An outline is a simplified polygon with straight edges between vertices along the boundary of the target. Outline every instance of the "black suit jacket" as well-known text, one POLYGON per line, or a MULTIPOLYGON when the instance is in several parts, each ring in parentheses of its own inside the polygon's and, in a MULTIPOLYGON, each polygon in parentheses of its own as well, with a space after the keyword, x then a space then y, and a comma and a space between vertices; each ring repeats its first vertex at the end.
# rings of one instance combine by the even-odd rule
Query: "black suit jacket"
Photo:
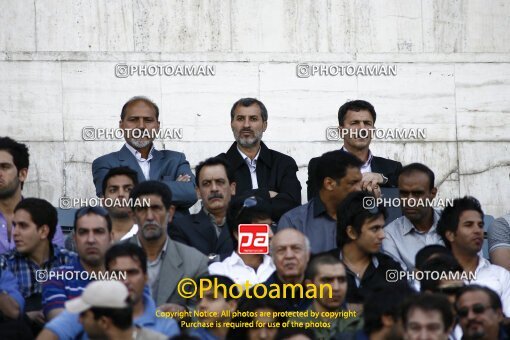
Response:
POLYGON ((206 255, 217 254, 231 254, 233 250, 232 240, 226 224, 223 227, 218 238, 216 234, 215 228, 210 219, 206 214, 202 208, 199 213, 190 215, 183 215, 176 217, 170 226, 169 225, 168 233, 171 239, 195 248, 206 255))
MULTIPOLYGON (((296 174, 298 170, 297 164, 292 157, 270 149, 261 141, 261 148, 256 168, 258 188, 254 193, 262 198, 270 200, 272 208, 272 220, 277 222, 284 213, 301 204, 301 186, 296 174), (279 194, 270 199, 269 191, 274 191, 279 194)), ((237 149, 237 144, 235 141, 228 151, 218 156, 227 160, 234 171, 236 184, 236 194, 239 195, 252 190, 252 185, 250 172, 248 166, 243 159, 237 149)))
MULTIPOLYGON (((397 187, 398 174, 403 165, 399 162, 395 161, 381 157, 373 156, 371 164, 371 168, 372 172, 380 173, 387 177, 389 181, 384 185, 380 185, 383 187, 397 187)), ((311 159, 308 165, 307 197, 308 201, 314 197, 318 194, 319 188, 316 182, 315 174, 316 172, 318 161, 320 157, 316 157, 311 159)), ((347 152, 343 149, 341 149, 342 152, 347 152)))

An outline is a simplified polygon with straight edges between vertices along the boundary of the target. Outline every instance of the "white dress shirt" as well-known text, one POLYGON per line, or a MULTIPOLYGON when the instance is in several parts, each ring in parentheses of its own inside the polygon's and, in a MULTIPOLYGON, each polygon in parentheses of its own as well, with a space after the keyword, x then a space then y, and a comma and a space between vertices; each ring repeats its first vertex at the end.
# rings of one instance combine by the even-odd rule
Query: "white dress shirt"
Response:
MULTIPOLYGON (((370 150, 369 151, 368 150, 369 154, 367 161, 360 167, 360 171, 362 174, 370 172, 372 172, 371 165, 371 161, 372 163, 373 156, 370 150)), ((342 150, 348 153, 350 153, 347 149, 342 146, 342 150)))
POLYGON ((263 261, 259 266, 256 271, 251 267, 247 266, 238 254, 234 251, 231 256, 227 257, 221 262, 215 262, 210 264, 208 268, 211 275, 223 275, 229 277, 235 282, 244 286, 245 282, 248 281, 252 285, 265 282, 275 270, 275 266, 271 257, 267 255, 263 255, 263 261))
POLYGON ((125 144, 128 150, 135 156, 136 160, 142 171, 146 180, 150 180, 150 162, 153 157, 152 154, 155 149, 153 144, 150 151, 147 159, 142 158, 141 153, 137 150, 127 143, 125 144))
POLYGON ((138 230, 138 226, 135 222, 132 227, 120 240, 120 241, 128 239, 137 234, 138 230))
POLYGON ((256 165, 260 152, 260 148, 253 160, 252 160, 237 147, 238 152, 239 152, 246 163, 250 171, 251 178, 252 184, 252 189, 258 189, 258 183, 256 171, 256 165))

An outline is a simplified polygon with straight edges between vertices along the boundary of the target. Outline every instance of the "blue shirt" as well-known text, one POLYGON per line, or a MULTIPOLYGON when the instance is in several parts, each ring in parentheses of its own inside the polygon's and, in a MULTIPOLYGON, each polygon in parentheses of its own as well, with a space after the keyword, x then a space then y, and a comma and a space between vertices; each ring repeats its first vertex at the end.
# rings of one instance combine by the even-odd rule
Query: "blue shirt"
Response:
MULTIPOLYGON (((155 316, 156 306, 153 299, 150 296, 150 291, 145 288, 143 297, 144 303, 144 313, 140 316, 133 320, 133 324, 142 327, 161 333, 169 337, 180 334, 180 330, 178 324, 174 319, 166 318, 159 318, 155 316)), ((88 339, 88 337, 79 321, 79 314, 71 313, 64 311, 63 312, 46 324, 44 328, 51 331, 61 339, 88 339)))
POLYGON ((18 303, 21 314, 24 309, 24 305, 25 301, 18 288, 18 284, 16 279, 12 273, 8 269, 4 270, 0 269, 0 290, 6 292, 10 296, 18 303))

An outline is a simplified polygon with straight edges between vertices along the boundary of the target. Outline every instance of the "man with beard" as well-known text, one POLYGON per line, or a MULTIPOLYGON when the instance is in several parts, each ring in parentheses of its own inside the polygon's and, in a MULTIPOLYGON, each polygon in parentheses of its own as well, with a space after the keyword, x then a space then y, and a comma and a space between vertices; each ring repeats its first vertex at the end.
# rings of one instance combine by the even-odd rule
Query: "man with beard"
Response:
MULTIPOLYGON (((29 162, 29 155, 27 145, 19 143, 8 137, 0 137, 0 255, 15 248, 15 244, 12 235, 12 228, 14 216, 14 210, 16 206, 23 198, 21 193, 28 174, 29 162)), ((64 236, 59 225, 58 224, 52 243, 62 248, 64 244, 64 236)))
POLYGON ((236 186, 234 179, 233 173, 224 159, 217 157, 213 157, 205 160, 197 165, 196 170, 196 187, 197 194, 202 200, 202 208, 199 213, 185 216, 177 217, 169 228, 168 232, 172 239, 195 248, 202 252, 203 254, 208 255, 210 260, 217 259, 217 255, 230 254, 233 250, 232 242, 226 220, 227 209, 232 195, 234 195, 236 186))
POLYGON ((159 109, 156 104, 146 97, 138 96, 132 98, 124 104, 121 113, 121 119, 118 127, 123 130, 126 143, 120 151, 101 156, 93 161, 92 167, 93 177, 97 195, 103 194, 102 183, 108 171, 112 168, 126 166, 137 172, 139 182, 147 180, 159 180, 169 187, 173 194, 174 200, 173 204, 182 212, 186 214, 188 210, 196 201, 196 195, 194 189, 194 178, 187 160, 183 153, 167 150, 156 150, 153 142, 160 128, 159 115, 159 109))
POLYGON ((484 236, 484 214, 480 204, 476 198, 467 196, 467 197, 455 199, 452 206, 446 206, 438 222, 437 231, 445 243, 464 270, 464 279, 467 279, 465 284, 476 284, 489 287, 498 294, 502 302, 505 315, 510 315, 510 275, 508 271, 502 267, 492 264, 486 259, 478 254, 482 248, 484 236))
POLYGON ((112 226, 110 218, 107 211, 100 207, 85 207, 76 211, 74 223, 74 227, 73 238, 76 245, 78 256, 72 264, 54 269, 55 275, 51 275, 51 280, 46 281, 43 285, 42 295, 43 297, 43 310, 47 319, 51 320, 63 311, 65 302, 80 295, 90 281, 89 276, 82 278, 83 276, 77 273, 87 272, 96 274, 105 271, 104 258, 106 252, 111 242, 111 236, 112 226), (67 272, 75 273, 69 276, 65 276, 67 272))
POLYGON ((498 340, 509 339, 510 335, 501 323, 504 317, 502 310, 502 304, 498 294, 489 288, 475 285, 465 287, 457 294, 456 307, 458 319, 463 331, 463 339, 468 340, 498 340))
POLYGON ((323 340, 328 340, 332 338, 337 334, 342 332, 359 330, 362 326, 362 319, 360 319, 355 311, 348 311, 346 307, 345 300, 347 292, 347 280, 345 267, 341 260, 329 254, 322 254, 312 258, 309 263, 305 273, 306 278, 305 283, 316 285, 317 291, 321 291, 321 285, 331 285, 331 298, 329 290, 324 290, 324 295, 314 299, 308 311, 312 311, 320 317, 312 317, 310 312, 308 317, 304 318, 296 318, 295 321, 316 323, 322 321, 331 325, 330 327, 320 327, 314 328, 317 338, 323 340), (340 313, 336 316, 326 317, 326 314, 340 313))
POLYGON ((196 279, 201 276, 208 274, 207 263, 207 258, 196 249, 172 240, 167 235, 167 226, 172 220, 175 209, 172 205, 172 194, 169 188, 161 182, 155 181, 145 181, 137 185, 133 190, 130 197, 134 200, 139 199, 149 199, 149 206, 132 206, 134 217, 139 227, 138 234, 127 240, 142 247, 147 255, 148 275, 153 297, 159 309, 166 312, 184 311, 186 304, 190 305, 193 301, 181 297, 176 288, 181 278, 189 278, 196 279))
POLYGON ((435 176, 431 169, 424 165, 419 163, 412 163, 402 168, 398 176, 398 186, 403 205, 402 206, 402 211, 404 215, 393 221, 385 227, 386 238, 383 241, 383 251, 391 256, 401 264, 403 268, 410 271, 414 269, 415 265, 414 261, 417 251, 428 245, 445 245, 436 230, 437 224, 442 211, 435 209, 426 203, 436 197, 437 189, 434 185, 435 176), (414 200, 414 202, 406 202, 409 200, 414 200))
MULTIPOLYGON (((339 151, 352 154, 358 158, 364 163, 361 167, 362 179, 362 189, 370 192, 376 194, 373 189, 380 186, 385 187, 394 187, 396 184, 396 176, 402 166, 400 162, 380 157, 374 156, 369 148, 372 139, 371 132, 375 127, 376 113, 373 105, 366 101, 362 100, 354 100, 343 104, 340 108, 338 114, 339 127, 343 134, 343 146, 339 151)), ((307 184, 308 200, 317 196, 321 183, 317 182, 315 173, 319 167, 317 163, 319 158, 312 158, 309 163, 308 168, 308 179, 307 184)))
POLYGON ((298 170, 295 160, 287 155, 268 148, 261 140, 267 127, 268 115, 267 110, 263 103, 254 98, 243 98, 235 102, 231 110, 231 127, 236 141, 227 152, 219 155, 228 161, 234 172, 237 194, 242 194, 248 191, 256 190, 253 194, 271 201, 272 209, 272 218, 275 222, 287 211, 301 204, 301 186, 296 174, 298 170))

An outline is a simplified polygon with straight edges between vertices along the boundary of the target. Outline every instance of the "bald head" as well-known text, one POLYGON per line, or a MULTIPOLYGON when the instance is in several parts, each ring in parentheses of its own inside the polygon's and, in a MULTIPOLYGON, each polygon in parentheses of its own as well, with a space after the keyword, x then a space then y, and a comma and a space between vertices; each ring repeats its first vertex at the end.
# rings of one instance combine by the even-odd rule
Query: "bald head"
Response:
POLYGON ((280 280, 285 283, 302 283, 304 279, 304 273, 310 257, 310 246, 309 241, 305 235, 296 229, 288 228, 276 233, 271 242, 271 254, 276 267, 277 274, 280 280))

